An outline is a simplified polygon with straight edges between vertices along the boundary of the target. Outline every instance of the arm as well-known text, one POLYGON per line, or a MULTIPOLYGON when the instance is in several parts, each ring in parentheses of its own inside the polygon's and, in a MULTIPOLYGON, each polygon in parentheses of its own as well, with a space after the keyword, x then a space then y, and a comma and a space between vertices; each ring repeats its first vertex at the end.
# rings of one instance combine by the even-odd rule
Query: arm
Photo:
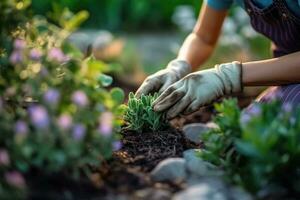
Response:
POLYGON ((290 54, 282 57, 271 59, 260 61, 251 62, 243 63, 243 69, 242 82, 244 86, 252 86, 275 85, 279 85, 300 82, 300 52, 295 52, 297 53, 290 54))
POLYGON ((196 70, 198 66, 204 63, 212 53, 217 40, 220 33, 221 27, 227 12, 225 10, 219 11, 213 9, 209 7, 204 3, 200 16, 196 25, 193 32, 187 38, 182 46, 180 50, 177 58, 169 63, 165 69, 159 71, 152 75, 147 77, 143 83, 136 92, 136 96, 139 97, 143 94, 147 94, 155 92, 162 92, 168 88, 169 86, 178 81, 185 76, 191 72, 191 70, 196 70))
POLYGON ((227 14, 227 10, 215 10, 211 8, 205 3, 204 3, 196 25, 193 32, 187 37, 182 46, 179 52, 178 59, 183 60, 189 63, 192 67, 194 71, 208 59, 212 53, 219 36, 224 19, 227 14))

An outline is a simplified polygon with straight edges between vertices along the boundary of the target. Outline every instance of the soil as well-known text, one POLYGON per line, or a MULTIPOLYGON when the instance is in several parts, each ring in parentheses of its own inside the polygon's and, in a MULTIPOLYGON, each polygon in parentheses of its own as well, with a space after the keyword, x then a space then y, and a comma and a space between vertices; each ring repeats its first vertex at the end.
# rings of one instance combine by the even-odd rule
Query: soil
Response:
MULTIPOLYGON (((122 133, 123 137, 122 141, 124 146, 120 151, 114 153, 113 159, 106 163, 106 167, 100 167, 98 179, 102 182, 105 189, 106 196, 111 196, 111 194, 122 194, 132 199, 154 199, 153 195, 154 193, 163 195, 167 199, 171 198, 171 194, 176 192, 184 188, 186 184, 180 183, 172 183, 168 182, 164 183, 156 183, 152 182, 149 176, 149 173, 158 163, 166 158, 177 157, 182 156, 183 151, 190 148, 199 148, 200 146, 186 140, 181 132, 175 129, 170 129, 166 131, 156 132, 149 132, 139 133, 124 129, 122 133), (152 193, 152 195, 148 194, 148 193, 152 193)), ((160 195, 156 198, 161 199, 160 195)))
POLYGON ((123 145, 122 149, 114 153, 112 159, 103 163, 100 167, 92 167, 93 173, 91 177, 92 182, 86 179, 82 179, 79 181, 72 180, 63 174, 54 174, 46 176, 38 172, 32 172, 28 175, 30 191, 28 195, 28 199, 33 200, 37 200, 41 199, 46 200, 87 200, 91 199, 108 200, 128 199, 147 200, 167 200, 171 198, 174 193, 185 188, 185 184, 181 182, 170 183, 172 182, 156 183, 151 180, 149 173, 159 162, 166 158, 182 156, 184 150, 191 148, 199 148, 200 146, 186 140, 182 132, 175 129, 171 128, 167 130, 159 132, 149 132, 139 133, 124 129, 122 132, 123 137, 122 139, 123 145))

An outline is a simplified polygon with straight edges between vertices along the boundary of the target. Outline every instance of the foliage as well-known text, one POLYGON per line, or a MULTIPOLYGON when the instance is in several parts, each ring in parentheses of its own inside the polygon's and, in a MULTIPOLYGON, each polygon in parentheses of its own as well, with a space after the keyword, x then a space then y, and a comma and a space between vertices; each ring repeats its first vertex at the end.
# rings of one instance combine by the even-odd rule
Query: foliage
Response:
POLYGON ((288 104, 281 105, 280 103, 275 101, 271 103, 259 104, 254 104, 243 112, 237 108, 236 101, 230 100, 226 100, 222 104, 216 105, 216 109, 221 113, 215 119, 215 121, 220 127, 207 133, 204 139, 206 146, 206 151, 199 152, 202 157, 223 167, 227 173, 229 179, 234 182, 240 184, 251 192, 258 194, 270 194, 280 192, 285 195, 288 194, 300 195, 300 175, 299 171, 300 161, 300 108, 295 109, 292 105, 288 104))
POLYGON ((139 132, 152 130, 150 131, 156 131, 164 129, 167 125, 167 123, 162 113, 158 113, 154 111, 153 112, 152 104, 154 101, 158 96, 157 92, 153 96, 151 95, 142 95, 140 99, 136 98, 134 94, 130 92, 129 96, 128 105, 125 112, 124 119, 127 122, 128 128, 139 132))
MULTIPOLYGON (((86 9, 92 16, 85 24, 85 26, 113 30, 122 30, 126 29, 135 30, 148 28, 152 30, 155 28, 161 29, 161 27, 172 27, 172 16, 176 7, 184 3, 180 0, 166 0, 162 1, 158 0, 104 0, 99 1, 89 0, 82 1, 78 0, 60 0, 56 3, 64 7, 68 7, 71 11, 76 12, 82 9, 86 9)), ((41 1, 37 0, 33 0, 33 8, 36 13, 41 14, 48 13, 54 1, 48 0, 41 1)), ((184 4, 194 6, 197 13, 202 3, 203 2, 198 0, 185 0, 184 4)))
POLYGON ((114 150, 120 148, 119 137, 116 133, 122 123, 122 114, 119 105, 123 102, 124 94, 122 90, 118 88, 109 89, 105 88, 111 84, 112 79, 103 73, 110 72, 110 66, 101 61, 97 61, 91 57, 85 59, 81 52, 75 48, 65 40, 74 29, 86 16, 81 13, 77 16, 69 13, 69 17, 62 23, 63 29, 48 22, 42 17, 34 17, 25 22, 19 21, 14 17, 24 14, 23 9, 15 9, 21 1, 7 0, 0 2, 0 7, 17 13, 7 16, 1 27, 5 30, 1 36, 2 41, 9 41, 3 50, 0 66, 0 176, 5 178, 0 178, 0 199, 8 199, 25 198, 26 181, 22 175, 30 173, 32 169, 41 171, 46 174, 61 172, 78 179, 83 173, 89 174, 89 165, 99 166, 103 160, 109 158, 114 150), (8 23, 17 20, 14 28, 8 23))

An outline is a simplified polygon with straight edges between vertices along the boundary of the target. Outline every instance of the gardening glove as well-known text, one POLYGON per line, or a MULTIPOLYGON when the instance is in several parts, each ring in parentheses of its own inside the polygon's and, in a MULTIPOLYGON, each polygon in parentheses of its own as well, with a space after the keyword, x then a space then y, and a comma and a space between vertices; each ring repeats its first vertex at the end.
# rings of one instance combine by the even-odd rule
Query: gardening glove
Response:
POLYGON ((162 92, 168 88, 169 86, 182 78, 186 75, 191 72, 191 66, 186 61, 177 59, 170 62, 165 69, 161 70, 150 76, 146 78, 146 79, 137 91, 135 96, 139 98, 142 94, 148 94, 154 92, 162 92))
POLYGON ((199 109, 199 107, 203 106, 208 104, 214 100, 222 96, 234 93, 240 92, 242 89, 241 80, 242 68, 241 63, 237 62, 233 62, 214 66, 215 68, 192 73, 184 77, 184 78, 168 87, 153 103, 154 111, 160 112, 165 111, 168 119, 172 119, 181 113, 185 114, 189 114, 199 109))

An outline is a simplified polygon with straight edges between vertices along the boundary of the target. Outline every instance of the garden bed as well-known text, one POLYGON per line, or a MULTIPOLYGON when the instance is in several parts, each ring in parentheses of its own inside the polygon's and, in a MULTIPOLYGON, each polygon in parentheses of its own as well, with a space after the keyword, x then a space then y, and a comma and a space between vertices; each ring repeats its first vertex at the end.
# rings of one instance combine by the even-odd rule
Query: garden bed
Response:
MULTIPOLYGON (((164 194, 171 194, 185 188, 183 183, 154 183, 149 176, 149 172, 161 161, 167 158, 176 157, 181 157, 184 150, 192 148, 199 148, 200 146, 186 140, 182 132, 172 128, 168 130, 159 132, 150 132, 138 133, 129 130, 123 129, 122 133, 123 137, 122 140, 123 148, 115 153, 112 159, 106 163, 106 167, 101 167, 99 174, 100 175, 99 180, 104 181, 106 193, 108 195, 125 194, 125 196, 129 196, 137 198, 147 199, 147 193, 139 194, 139 190, 147 189, 148 191, 160 193, 163 189, 164 194)), ((149 196, 149 199, 153 199, 153 196, 149 196)))

